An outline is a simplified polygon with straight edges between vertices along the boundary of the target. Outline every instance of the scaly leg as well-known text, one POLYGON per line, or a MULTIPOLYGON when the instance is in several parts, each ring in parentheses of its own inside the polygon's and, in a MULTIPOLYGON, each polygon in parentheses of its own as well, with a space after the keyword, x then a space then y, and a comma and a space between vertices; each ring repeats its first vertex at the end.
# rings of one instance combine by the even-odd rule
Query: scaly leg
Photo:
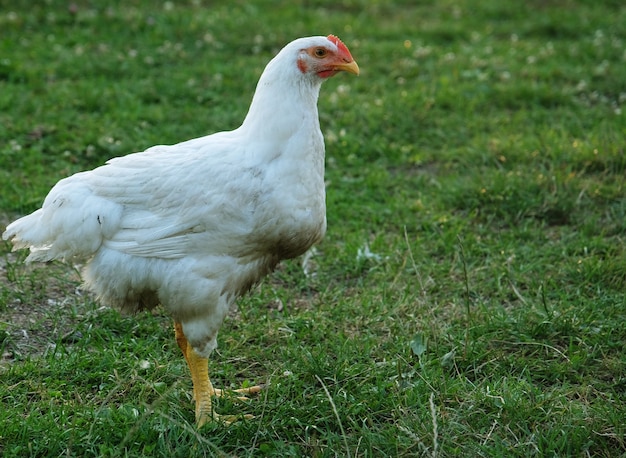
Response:
MULTIPOLYGON (((214 389, 210 381, 208 371, 208 360, 199 356, 188 342, 183 332, 181 323, 175 322, 175 332, 176 340, 184 355, 191 372, 193 387, 193 394, 196 405, 195 413, 198 429, 210 420, 221 420, 228 424, 235 421, 240 417, 231 415, 227 416, 221 416, 214 412, 212 408, 212 396, 224 396, 227 391, 219 389, 214 389)), ((240 394, 250 394, 257 393, 263 388, 259 385, 231 391, 240 394)), ((246 396, 239 396, 235 398, 242 401, 248 400, 246 396)), ((244 418, 249 419, 254 417, 251 415, 244 415, 244 418)))
POLYGON ((182 352, 190 369, 192 379, 193 393, 193 398, 194 400, 198 399, 197 386, 195 376, 196 378, 196 371, 192 369, 192 364, 189 357, 188 352, 189 345, 187 340, 183 332, 181 323, 175 322, 174 326, 175 330, 175 335, 176 341, 182 352))

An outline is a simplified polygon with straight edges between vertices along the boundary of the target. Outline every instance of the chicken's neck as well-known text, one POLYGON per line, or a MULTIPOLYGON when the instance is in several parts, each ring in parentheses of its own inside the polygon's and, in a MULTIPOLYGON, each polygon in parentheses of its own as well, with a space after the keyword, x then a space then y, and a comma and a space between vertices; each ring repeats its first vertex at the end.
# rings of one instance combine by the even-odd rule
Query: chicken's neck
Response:
POLYGON ((300 132, 313 129, 319 132, 319 123, 317 105, 321 82, 300 78, 289 78, 285 76, 274 78, 266 72, 259 81, 247 115, 240 129, 246 135, 256 140, 287 141, 300 132))

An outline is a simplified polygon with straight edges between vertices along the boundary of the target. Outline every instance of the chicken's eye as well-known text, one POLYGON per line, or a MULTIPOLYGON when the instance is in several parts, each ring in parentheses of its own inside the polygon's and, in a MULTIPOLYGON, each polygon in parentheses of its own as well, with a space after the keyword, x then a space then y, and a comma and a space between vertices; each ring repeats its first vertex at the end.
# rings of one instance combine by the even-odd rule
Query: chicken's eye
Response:
POLYGON ((323 48, 316 48, 314 52, 314 55, 319 58, 322 58, 326 56, 327 52, 327 50, 323 48))

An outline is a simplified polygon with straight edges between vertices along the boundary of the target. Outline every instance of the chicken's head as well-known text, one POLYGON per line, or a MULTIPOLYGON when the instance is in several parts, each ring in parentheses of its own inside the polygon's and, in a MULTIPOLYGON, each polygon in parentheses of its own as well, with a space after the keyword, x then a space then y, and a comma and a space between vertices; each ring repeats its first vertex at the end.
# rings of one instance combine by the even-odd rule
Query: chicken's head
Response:
POLYGON ((340 39, 332 34, 327 37, 316 37, 316 42, 300 50, 299 56, 297 61, 298 69, 303 73, 313 73, 317 75, 321 78, 328 78, 341 71, 345 71, 357 75, 359 74, 359 68, 348 49, 340 39))

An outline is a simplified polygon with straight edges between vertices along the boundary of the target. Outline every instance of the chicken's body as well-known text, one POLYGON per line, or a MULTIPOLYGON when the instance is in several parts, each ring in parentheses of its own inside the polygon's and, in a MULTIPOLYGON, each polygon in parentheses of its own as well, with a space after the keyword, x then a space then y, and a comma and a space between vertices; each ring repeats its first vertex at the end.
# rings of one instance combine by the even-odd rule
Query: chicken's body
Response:
POLYGON ((323 237, 325 230, 324 144, 318 121, 317 100, 322 80, 342 70, 358 73, 358 69, 346 47, 335 36, 303 38, 290 43, 268 64, 260 79, 246 119, 238 129, 191 140, 171 146, 155 146, 143 152, 113 159, 104 166, 63 179, 50 191, 41 209, 9 225, 2 238, 11 239, 15 248, 31 248, 28 260, 41 261, 80 258, 88 259, 83 275, 86 287, 104 304, 135 311, 161 304, 171 313, 176 323, 177 339, 192 370, 198 423, 202 424, 211 416, 210 395, 214 394, 197 373, 217 344, 217 332, 234 300, 272 270, 279 261, 300 255, 323 237))

